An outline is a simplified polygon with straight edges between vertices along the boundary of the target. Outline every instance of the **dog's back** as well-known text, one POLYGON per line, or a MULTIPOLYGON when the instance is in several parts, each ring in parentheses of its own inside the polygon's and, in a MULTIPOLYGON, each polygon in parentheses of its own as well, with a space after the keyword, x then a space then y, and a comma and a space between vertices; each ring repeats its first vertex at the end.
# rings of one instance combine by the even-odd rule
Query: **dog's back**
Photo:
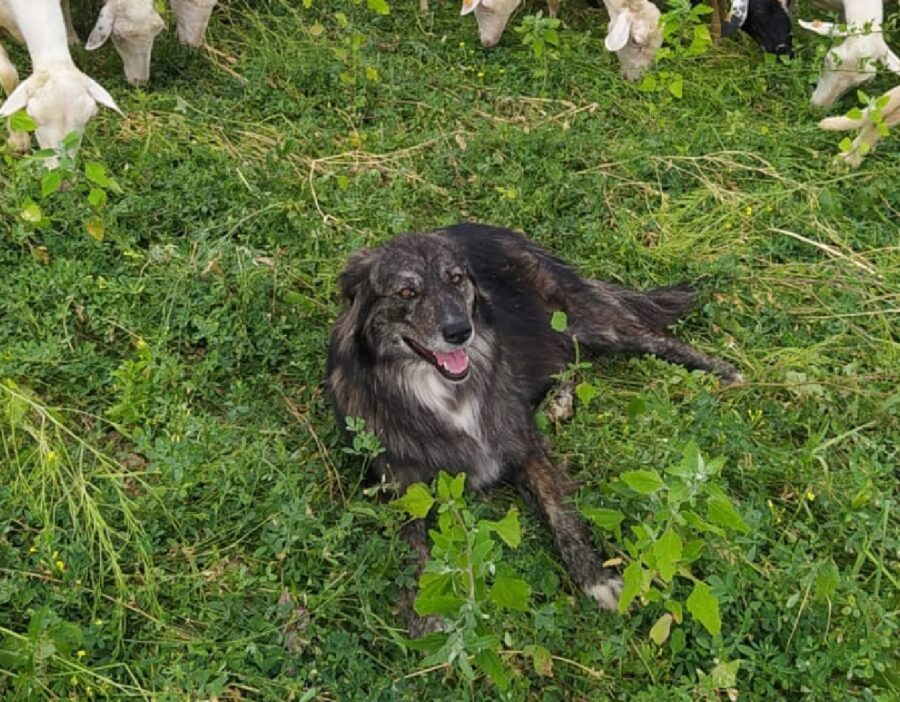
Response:
POLYGON ((689 285, 682 284, 645 291, 639 291, 583 277, 571 266, 521 234, 508 229, 479 224, 465 223, 442 230, 442 234, 453 240, 467 261, 483 295, 487 298, 492 317, 489 321, 499 334, 502 348, 511 354, 510 360, 525 384, 532 403, 538 403, 547 391, 553 375, 561 371, 573 356, 572 335, 589 350, 608 351, 634 351, 622 340, 649 334, 662 334, 694 305, 694 293, 689 285), (566 312, 569 328, 563 333, 554 332, 549 322, 556 310, 566 312))
POLYGON ((554 332, 550 323, 554 310, 564 310, 568 292, 584 286, 581 279, 572 268, 519 234, 508 229, 469 223, 450 227, 442 232, 455 243, 465 259, 484 299, 482 310, 486 321, 496 333, 499 346, 513 367, 518 381, 533 405, 540 402, 551 384, 553 375, 563 370, 573 355, 571 335, 554 332))

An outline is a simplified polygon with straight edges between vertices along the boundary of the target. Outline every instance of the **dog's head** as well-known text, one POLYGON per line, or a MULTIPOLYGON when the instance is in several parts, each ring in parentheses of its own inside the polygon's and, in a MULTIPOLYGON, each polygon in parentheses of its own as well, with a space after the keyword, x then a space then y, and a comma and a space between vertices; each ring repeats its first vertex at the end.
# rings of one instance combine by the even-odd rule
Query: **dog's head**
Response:
POLYGON ((378 362, 404 362, 427 363, 445 380, 457 382, 465 380, 470 370, 469 348, 476 335, 475 322, 476 288, 464 258, 449 240, 443 236, 414 234, 397 237, 375 249, 364 249, 354 254, 340 278, 341 290, 351 303, 349 316, 354 322, 355 334, 378 362))

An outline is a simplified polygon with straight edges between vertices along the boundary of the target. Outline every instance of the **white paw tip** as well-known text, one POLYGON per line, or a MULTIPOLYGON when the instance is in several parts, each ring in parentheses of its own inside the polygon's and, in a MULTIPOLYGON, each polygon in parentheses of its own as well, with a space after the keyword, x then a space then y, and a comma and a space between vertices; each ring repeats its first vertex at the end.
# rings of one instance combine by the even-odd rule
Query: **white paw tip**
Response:
POLYGON ((620 595, 622 588, 622 582, 617 576, 604 581, 596 583, 586 588, 586 593, 591 597, 599 604, 601 608, 613 611, 617 610, 620 595))

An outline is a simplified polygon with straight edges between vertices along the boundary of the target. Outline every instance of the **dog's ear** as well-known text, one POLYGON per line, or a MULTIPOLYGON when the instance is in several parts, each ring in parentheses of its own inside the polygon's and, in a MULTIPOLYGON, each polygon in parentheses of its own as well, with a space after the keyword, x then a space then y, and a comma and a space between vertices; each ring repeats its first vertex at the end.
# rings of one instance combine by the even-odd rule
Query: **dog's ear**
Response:
POLYGON ((375 250, 368 248, 363 248, 354 253, 350 258, 344 271, 340 274, 338 282, 343 296, 352 302, 359 292, 361 286, 367 279, 377 256, 375 250))

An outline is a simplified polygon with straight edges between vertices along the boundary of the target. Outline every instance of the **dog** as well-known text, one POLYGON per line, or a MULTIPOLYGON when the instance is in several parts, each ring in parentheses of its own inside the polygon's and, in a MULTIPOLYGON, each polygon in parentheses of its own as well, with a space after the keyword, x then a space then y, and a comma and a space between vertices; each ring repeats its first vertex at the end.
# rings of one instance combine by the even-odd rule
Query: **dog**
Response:
MULTIPOLYGON (((621 579, 593 546, 588 525, 565 500, 574 482, 552 458, 533 421, 533 412, 551 387, 553 378, 574 359, 574 343, 589 351, 647 353, 686 367, 711 372, 730 383, 740 378, 733 365, 699 352, 666 331, 691 308, 695 295, 686 283, 642 292, 580 276, 574 268, 521 234, 503 228, 469 223, 427 233, 405 234, 353 254, 338 281, 347 305, 334 324, 330 339, 327 368, 328 391, 341 427, 347 417, 362 418, 386 450, 369 465, 369 480, 391 484, 399 494, 415 481, 430 482, 440 470, 466 473, 466 486, 480 492, 503 480, 512 482, 548 525, 573 582, 605 609, 615 610, 622 587, 621 579), (567 314, 568 327, 563 334, 551 328, 551 316, 559 309, 567 314)), ((419 574, 429 557, 424 519, 405 524, 401 532, 417 554, 419 574)), ((435 628, 434 622, 418 618, 412 610, 413 593, 403 602, 410 634, 415 637, 435 628)))

